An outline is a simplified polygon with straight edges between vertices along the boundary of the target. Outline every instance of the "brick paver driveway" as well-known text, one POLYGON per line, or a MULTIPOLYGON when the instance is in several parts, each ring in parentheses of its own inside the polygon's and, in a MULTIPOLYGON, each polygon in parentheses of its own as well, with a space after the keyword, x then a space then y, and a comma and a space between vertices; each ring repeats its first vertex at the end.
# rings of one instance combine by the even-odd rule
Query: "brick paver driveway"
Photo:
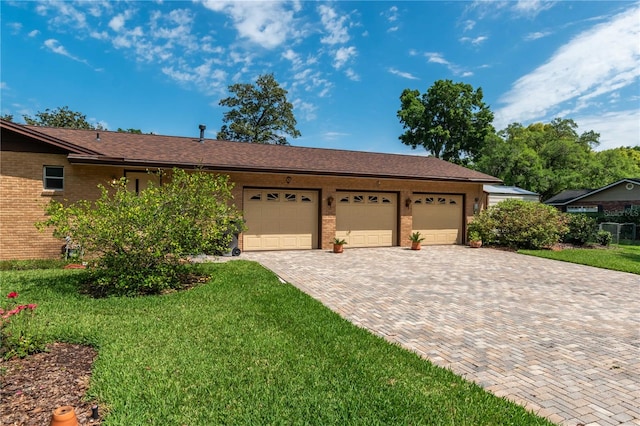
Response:
POLYGON ((489 249, 474 249, 458 246, 441 246, 412 251, 401 248, 352 249, 338 255, 325 251, 256 252, 243 254, 242 258, 258 261, 277 274, 354 323, 420 354, 436 364, 474 381, 495 394, 517 402, 555 422, 570 425, 640 425, 640 276, 548 260, 489 249))

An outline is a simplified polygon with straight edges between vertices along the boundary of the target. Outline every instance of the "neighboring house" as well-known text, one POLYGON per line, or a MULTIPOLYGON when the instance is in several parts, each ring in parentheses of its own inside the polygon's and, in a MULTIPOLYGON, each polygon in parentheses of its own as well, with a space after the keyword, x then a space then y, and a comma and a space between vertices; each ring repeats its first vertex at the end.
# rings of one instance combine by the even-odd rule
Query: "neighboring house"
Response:
POLYGON ((555 206, 564 212, 573 213, 601 213, 607 216, 621 216, 626 211, 640 211, 640 178, 626 178, 600 188, 594 189, 565 190, 545 201, 546 204, 555 206))
POLYGON ((540 195, 536 193, 514 186, 492 185, 486 184, 484 187, 484 191, 486 195, 486 205, 489 207, 507 199, 514 199, 537 202, 540 200, 540 195))
POLYGON ((229 175, 234 185, 234 202, 243 212, 248 229, 238 238, 241 250, 328 249, 334 236, 347 238, 348 247, 407 246, 411 232, 419 231, 425 235, 427 244, 462 244, 465 240, 466 224, 473 218, 473 205, 478 202, 483 209, 483 185, 501 183, 497 178, 431 157, 243 143, 205 139, 203 129, 198 137, 180 137, 28 126, 0 120, 1 127, 0 202, 0 259, 23 259, 59 256, 63 242, 35 229, 34 223, 44 219, 44 207, 51 199, 72 202, 82 199, 95 200, 99 195, 98 185, 123 177, 128 178, 131 190, 143 190, 150 180, 158 178, 146 171, 171 168, 200 169, 229 175))

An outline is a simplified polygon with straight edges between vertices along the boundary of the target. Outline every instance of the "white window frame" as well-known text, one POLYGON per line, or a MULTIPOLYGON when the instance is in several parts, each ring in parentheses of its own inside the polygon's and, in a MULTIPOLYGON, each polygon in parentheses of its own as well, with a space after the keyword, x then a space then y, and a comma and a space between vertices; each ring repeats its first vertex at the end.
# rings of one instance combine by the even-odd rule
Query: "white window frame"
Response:
POLYGON ((43 168, 43 186, 44 190, 59 191, 64 191, 64 166, 49 166, 45 165, 43 168), (48 174, 50 169, 62 169, 62 176, 53 176, 48 174), (57 181, 61 182, 61 187, 53 187, 47 184, 52 181, 57 181))

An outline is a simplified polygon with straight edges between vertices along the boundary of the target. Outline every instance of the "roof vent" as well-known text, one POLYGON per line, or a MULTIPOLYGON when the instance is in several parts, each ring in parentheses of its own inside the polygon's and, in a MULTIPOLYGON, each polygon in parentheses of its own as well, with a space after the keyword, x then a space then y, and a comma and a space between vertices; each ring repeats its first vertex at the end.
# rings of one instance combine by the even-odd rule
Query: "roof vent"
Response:
POLYGON ((100 135, 97 131, 96 136, 96 141, 100 141, 101 139, 100 140, 100 135))
POLYGON ((206 128, 206 126, 202 124, 200 124, 199 127, 200 133, 199 142, 202 143, 204 142, 204 132, 206 128))

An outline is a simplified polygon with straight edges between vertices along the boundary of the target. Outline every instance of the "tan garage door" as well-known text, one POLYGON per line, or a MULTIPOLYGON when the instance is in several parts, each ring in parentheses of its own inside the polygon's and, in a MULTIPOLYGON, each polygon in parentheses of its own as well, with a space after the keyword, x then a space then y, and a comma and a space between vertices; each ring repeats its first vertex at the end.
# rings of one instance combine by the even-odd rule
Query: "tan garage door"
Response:
POLYGON ((463 209, 463 195, 431 194, 419 195, 417 194, 413 196, 413 232, 419 231, 425 238, 424 244, 460 244, 462 239, 463 209))
POLYGON ((248 229, 243 234, 243 247, 244 251, 269 250, 306 249, 316 248, 318 239, 318 191, 302 191, 271 189, 245 189, 244 194, 244 217, 248 229))
POLYGON ((362 247, 393 246, 396 241, 397 217, 397 195, 386 193, 354 192, 345 193, 339 192, 336 197, 337 201, 336 220, 336 237, 346 239, 348 247, 362 247))

